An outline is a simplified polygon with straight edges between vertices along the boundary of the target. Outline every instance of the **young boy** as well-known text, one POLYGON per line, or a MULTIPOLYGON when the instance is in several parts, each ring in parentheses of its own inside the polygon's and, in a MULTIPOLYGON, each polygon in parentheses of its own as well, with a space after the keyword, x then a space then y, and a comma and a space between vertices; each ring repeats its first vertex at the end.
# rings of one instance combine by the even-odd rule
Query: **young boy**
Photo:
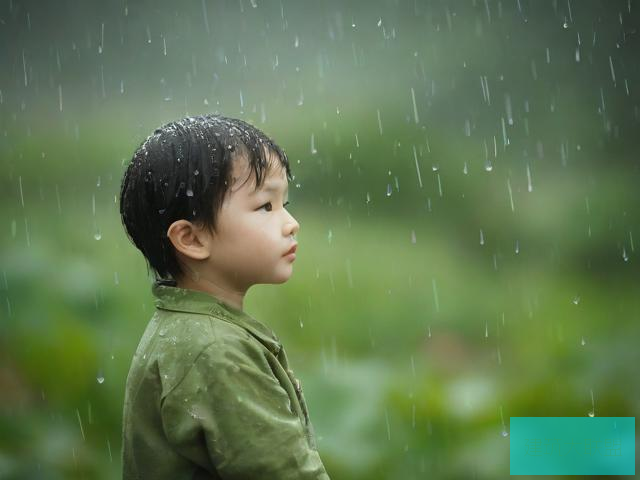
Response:
POLYGON ((156 307, 133 358, 126 384, 123 418, 123 479, 210 479, 329 480, 317 450, 314 433, 300 385, 289 366, 285 350, 272 330, 243 311, 243 299, 248 289, 254 284, 287 282, 292 273, 299 222, 285 209, 288 181, 292 179, 286 154, 259 130, 243 121, 209 114, 173 122, 158 129, 137 149, 124 175, 120 197, 120 213, 128 236, 143 254, 156 277, 152 289, 156 307))

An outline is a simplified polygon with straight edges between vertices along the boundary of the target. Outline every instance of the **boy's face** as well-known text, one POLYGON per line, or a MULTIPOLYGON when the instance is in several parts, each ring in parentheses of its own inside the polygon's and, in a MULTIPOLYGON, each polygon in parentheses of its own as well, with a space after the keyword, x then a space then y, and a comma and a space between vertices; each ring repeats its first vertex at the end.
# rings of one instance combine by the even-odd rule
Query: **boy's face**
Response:
POLYGON ((240 155, 233 163, 231 184, 217 217, 217 233, 199 231, 199 236, 204 234, 200 255, 202 262, 192 263, 202 280, 236 292, 245 292, 252 284, 269 284, 286 282, 292 274, 295 255, 284 255, 297 241, 292 237, 299 231, 299 224, 283 205, 287 202, 288 192, 288 183, 285 169, 278 164, 269 171, 260 189, 254 191, 255 179, 246 159, 240 155))

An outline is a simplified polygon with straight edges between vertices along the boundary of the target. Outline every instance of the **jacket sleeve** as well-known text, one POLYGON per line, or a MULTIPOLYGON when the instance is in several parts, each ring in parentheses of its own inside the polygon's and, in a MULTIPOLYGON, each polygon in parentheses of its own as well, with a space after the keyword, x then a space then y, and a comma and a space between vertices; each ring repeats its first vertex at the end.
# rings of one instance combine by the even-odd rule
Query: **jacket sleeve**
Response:
POLYGON ((198 355, 189 371, 179 384, 161 400, 161 414, 164 431, 169 441, 179 453, 198 465, 223 479, 330 480, 317 451, 310 446, 299 418, 292 410, 289 397, 274 375, 262 351, 248 339, 238 338, 223 342, 215 340, 198 355))

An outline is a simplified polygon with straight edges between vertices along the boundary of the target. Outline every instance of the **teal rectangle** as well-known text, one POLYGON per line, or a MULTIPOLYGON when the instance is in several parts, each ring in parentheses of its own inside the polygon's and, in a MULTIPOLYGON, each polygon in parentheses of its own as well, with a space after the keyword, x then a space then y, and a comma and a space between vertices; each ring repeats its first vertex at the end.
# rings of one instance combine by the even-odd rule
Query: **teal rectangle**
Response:
POLYGON ((635 417, 510 417, 510 475, 635 475, 635 417))

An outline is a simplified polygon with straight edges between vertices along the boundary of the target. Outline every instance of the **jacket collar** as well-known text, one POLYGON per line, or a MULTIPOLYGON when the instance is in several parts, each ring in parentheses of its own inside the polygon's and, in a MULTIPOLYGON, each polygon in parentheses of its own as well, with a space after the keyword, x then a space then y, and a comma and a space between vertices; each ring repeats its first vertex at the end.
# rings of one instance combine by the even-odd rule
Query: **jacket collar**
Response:
POLYGON ((273 354, 277 356, 282 347, 275 333, 265 325, 244 312, 205 292, 196 290, 177 287, 176 282, 172 280, 161 280, 153 282, 151 289, 155 299, 155 304, 158 309, 173 311, 197 313, 211 315, 237 325, 245 329, 267 347, 273 354))

